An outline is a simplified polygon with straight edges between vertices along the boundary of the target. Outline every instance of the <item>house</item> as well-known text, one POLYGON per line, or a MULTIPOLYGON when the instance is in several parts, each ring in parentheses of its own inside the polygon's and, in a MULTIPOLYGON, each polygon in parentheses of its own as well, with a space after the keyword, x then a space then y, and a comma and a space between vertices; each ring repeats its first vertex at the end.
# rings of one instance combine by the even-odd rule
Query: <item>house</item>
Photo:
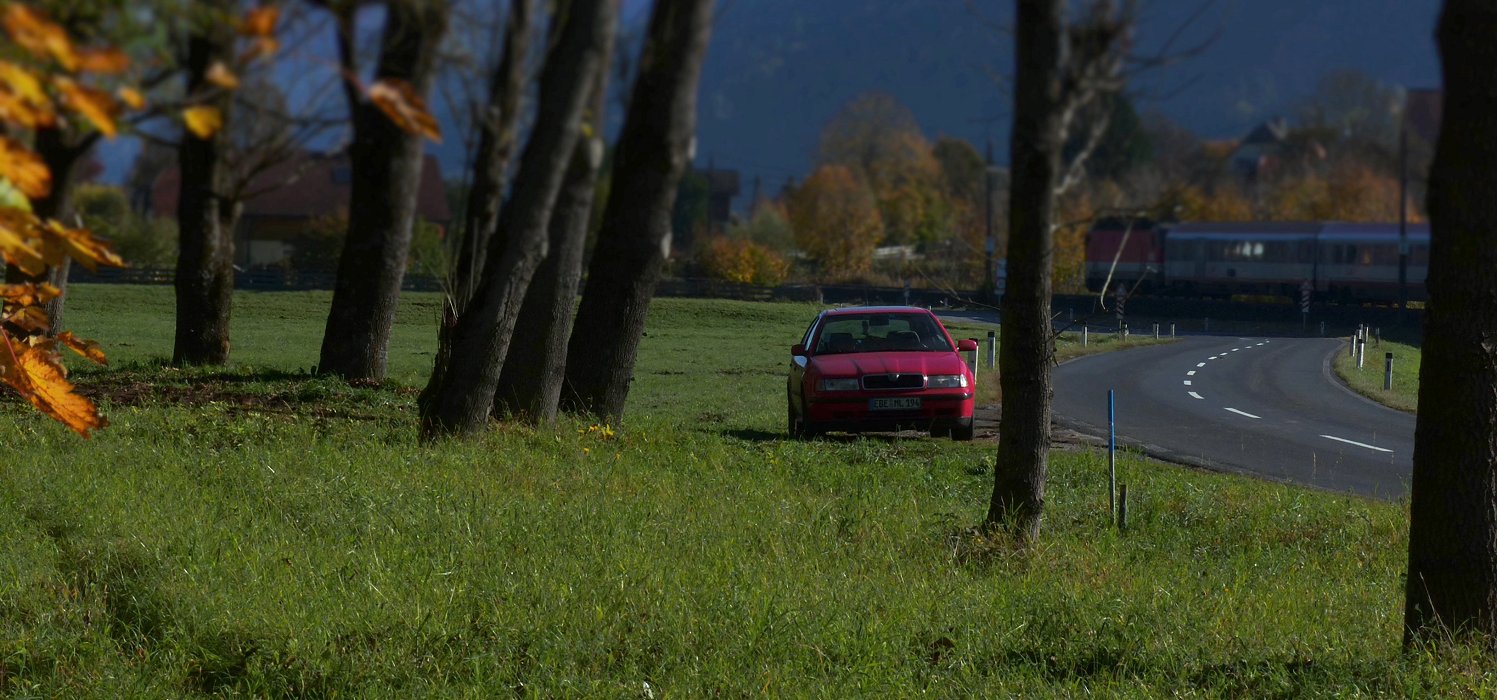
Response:
POLYGON ((1271 167, 1279 159, 1285 148, 1291 131, 1286 119, 1279 117, 1264 122, 1253 129, 1237 146, 1230 156, 1230 163, 1233 171, 1244 177, 1255 178, 1263 171, 1271 167))
MULTIPOLYGON (((349 205, 352 166, 346 153, 328 154, 305 152, 293 158, 274 164, 253 179, 245 189, 246 200, 235 234, 235 265, 243 269, 288 265, 300 241, 309 246, 320 219, 346 218, 349 205)), ((427 154, 424 160, 417 198, 417 217, 445 229, 453 218, 447 202, 439 164, 433 155, 427 154)), ((152 213, 159 217, 176 218, 181 172, 174 166, 163 171, 154 182, 151 193, 152 213)))

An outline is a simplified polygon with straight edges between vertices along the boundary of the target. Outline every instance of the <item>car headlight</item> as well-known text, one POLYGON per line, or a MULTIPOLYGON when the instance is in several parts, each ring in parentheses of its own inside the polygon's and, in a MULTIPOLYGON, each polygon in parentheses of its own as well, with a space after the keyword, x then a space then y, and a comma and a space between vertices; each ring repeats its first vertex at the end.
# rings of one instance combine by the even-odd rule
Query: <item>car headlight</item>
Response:
POLYGON ((818 383, 818 390, 822 392, 851 391, 855 391, 859 389, 859 383, 857 378, 823 378, 818 383))
POLYGON ((958 375, 935 375, 928 377, 927 388, 966 388, 968 384, 966 375, 962 374, 958 375))

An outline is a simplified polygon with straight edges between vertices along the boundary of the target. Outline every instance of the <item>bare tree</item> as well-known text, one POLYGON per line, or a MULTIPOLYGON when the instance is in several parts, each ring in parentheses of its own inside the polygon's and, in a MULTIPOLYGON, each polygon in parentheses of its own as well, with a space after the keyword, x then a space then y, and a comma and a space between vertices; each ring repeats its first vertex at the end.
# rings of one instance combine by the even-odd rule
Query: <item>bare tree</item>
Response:
POLYGON ((552 212, 581 131, 582 117, 594 84, 607 69, 618 13, 618 0, 569 0, 555 15, 560 29, 541 76, 537 125, 525 148, 510 201, 501 211, 496 234, 489 243, 483 274, 474 295, 452 329, 451 353, 445 367, 437 365, 420 400, 423 436, 478 432, 487 422, 512 333, 533 274, 547 253, 547 232, 552 212))
MULTIPOLYGON (((228 142, 228 130, 220 129, 205 138, 186 132, 179 148, 180 194, 178 202, 179 248, 175 279, 176 323, 173 365, 225 364, 229 354, 229 311, 233 287, 233 232, 242 208, 241 203, 226 196, 229 172, 223 156, 228 142)), ((226 65, 233 61, 235 33, 227 18, 236 6, 234 0, 197 0, 203 12, 203 20, 196 22, 188 41, 186 63, 188 100, 214 108, 231 119, 231 94, 208 79, 210 67, 226 65)))
POLYGON ((1447 635, 1474 636, 1490 649, 1497 648, 1497 472, 1497 350, 1491 338, 1497 312, 1497 204, 1490 196, 1490 185, 1497 180, 1497 129, 1489 116, 1497 106, 1497 48, 1489 39, 1497 29, 1497 6, 1482 0, 1446 0, 1437 29, 1445 89, 1443 116, 1429 183, 1428 204, 1432 230, 1424 340, 1413 468, 1405 610, 1405 645, 1447 639, 1447 635))
POLYGON ((694 135, 697 87, 711 28, 713 0, 656 0, 615 159, 603 222, 575 325, 584 333, 573 333, 569 347, 563 400, 568 408, 613 421, 621 419, 647 312, 670 245, 670 218, 677 185, 686 168, 694 135))
MULTIPOLYGON (((409 253, 423 159, 422 136, 403 129, 367 100, 352 80, 344 82, 354 137, 350 152, 352 178, 348 227, 320 355, 319 370, 351 380, 378 381, 385 376, 389 335, 409 253)), ((416 96, 426 94, 438 44, 446 28, 447 0, 392 0, 386 4, 386 17, 374 79, 408 84, 416 96)), ((361 76, 354 48, 354 13, 357 2, 337 6, 339 56, 344 76, 361 76)))
POLYGON ((999 357, 1002 394, 1002 414, 994 487, 985 523, 988 528, 1003 527, 1026 542, 1038 538, 1047 475, 1052 393, 1053 336, 1050 317, 1051 278, 1057 194, 1077 180, 1085 159, 1100 141, 1102 128, 1094 128, 1074 161, 1063 170, 1060 150, 1079 111, 1100 96, 1117 89, 1131 23, 1131 8, 1121 10, 1110 0, 1096 0, 1084 21, 1067 26, 1064 0, 1019 0, 1017 9, 1014 125, 1011 136, 1011 173, 1009 214, 1008 285, 1000 305, 1005 329, 999 357))

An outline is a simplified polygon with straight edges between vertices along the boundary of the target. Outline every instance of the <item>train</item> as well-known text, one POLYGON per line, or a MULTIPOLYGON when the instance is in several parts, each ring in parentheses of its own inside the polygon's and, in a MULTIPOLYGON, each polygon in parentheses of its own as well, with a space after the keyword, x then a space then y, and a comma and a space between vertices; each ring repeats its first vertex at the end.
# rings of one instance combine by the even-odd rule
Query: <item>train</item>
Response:
POLYGON ((1096 222, 1086 235, 1086 285, 1093 293, 1120 286, 1131 294, 1178 295, 1203 297, 1270 296, 1300 299, 1306 288, 1315 301, 1383 304, 1425 300, 1429 252, 1430 229, 1427 223, 1408 223, 1401 234, 1399 223, 1297 222, 1158 222, 1147 220, 1105 219, 1096 222), (1400 283, 1400 244, 1407 246, 1406 285, 1400 283))

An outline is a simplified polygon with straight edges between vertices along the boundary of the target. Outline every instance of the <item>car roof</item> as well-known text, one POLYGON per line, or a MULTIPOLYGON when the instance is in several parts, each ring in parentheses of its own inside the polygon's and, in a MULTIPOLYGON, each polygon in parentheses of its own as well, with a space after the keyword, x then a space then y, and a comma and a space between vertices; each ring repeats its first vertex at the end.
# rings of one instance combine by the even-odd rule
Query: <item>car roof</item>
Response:
POLYGON ((827 310, 823 313, 828 316, 874 313, 901 314, 916 314, 931 315, 930 311, 922 307, 906 306, 857 306, 853 307, 841 307, 827 310))

